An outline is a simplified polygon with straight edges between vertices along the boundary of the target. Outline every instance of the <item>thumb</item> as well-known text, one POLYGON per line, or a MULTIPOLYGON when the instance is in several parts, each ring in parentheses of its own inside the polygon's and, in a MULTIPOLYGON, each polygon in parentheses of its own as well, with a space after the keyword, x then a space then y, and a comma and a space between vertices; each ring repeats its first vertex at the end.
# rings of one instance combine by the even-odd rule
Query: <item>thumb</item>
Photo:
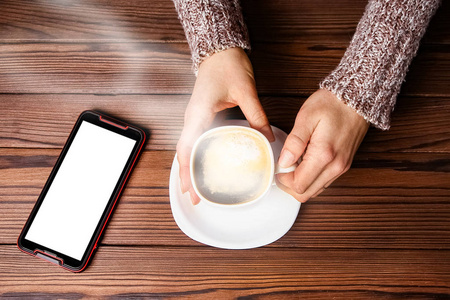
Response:
POLYGON ((181 189, 183 193, 187 192, 191 188, 190 167, 190 158, 193 145, 199 136, 205 131, 212 121, 215 114, 202 107, 198 107, 194 102, 190 102, 186 110, 185 123, 179 140, 177 146, 177 156, 180 168, 179 172, 180 172, 181 189))
POLYGON ((291 132, 286 139, 285 143, 281 152, 278 163, 281 167, 286 168, 291 166, 298 161, 304 152, 307 146, 311 136, 312 132, 307 125, 300 116, 297 119, 293 128, 291 132))
POLYGON ((275 140, 272 130, 267 117, 261 104, 257 96, 254 96, 249 98, 245 101, 239 105, 244 115, 248 121, 251 127, 261 132, 270 142, 274 142, 275 140))

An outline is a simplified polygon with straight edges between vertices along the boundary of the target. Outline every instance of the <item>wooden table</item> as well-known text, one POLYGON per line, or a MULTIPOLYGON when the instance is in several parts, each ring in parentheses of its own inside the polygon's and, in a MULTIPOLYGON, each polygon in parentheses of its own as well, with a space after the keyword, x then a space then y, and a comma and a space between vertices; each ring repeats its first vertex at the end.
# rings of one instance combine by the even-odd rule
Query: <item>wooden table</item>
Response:
MULTIPOLYGON (((192 240, 180 231, 173 219, 169 203, 168 181, 176 143, 183 125, 183 114, 195 80, 191 70, 190 54, 172 2, 168 0, 141 1, 137 0, 51 1, 1 0, 0 8, 0 297, 78 299, 82 297, 187 298, 232 298, 239 297, 283 299, 288 298, 317 299, 446 299, 450 298, 450 4, 445 0, 432 22, 404 83, 393 117, 391 131, 384 132, 371 128, 356 157, 351 170, 341 177, 319 197, 303 205, 295 225, 285 236, 271 245, 251 250, 224 250, 203 245, 192 240), (110 223, 97 254, 88 268, 80 274, 74 274, 22 253, 16 247, 16 240, 79 113, 86 109, 96 109, 140 125, 151 131, 151 137, 110 223)), ((271 123, 289 133, 301 103, 318 87, 318 82, 337 65, 349 42, 366 4, 363 0, 266 1, 246 0, 242 2, 253 45, 251 59, 254 65, 258 90, 271 123)), ((229 117, 243 117, 237 109, 226 112, 229 117)))

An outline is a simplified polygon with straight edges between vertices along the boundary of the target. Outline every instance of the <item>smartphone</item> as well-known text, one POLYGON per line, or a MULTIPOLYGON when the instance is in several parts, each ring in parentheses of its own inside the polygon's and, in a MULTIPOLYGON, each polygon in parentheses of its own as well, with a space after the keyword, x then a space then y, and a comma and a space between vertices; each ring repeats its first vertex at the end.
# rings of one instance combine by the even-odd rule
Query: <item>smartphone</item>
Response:
POLYGON ((143 147, 146 137, 145 132, 138 128, 96 112, 92 111, 85 111, 79 117, 20 235, 17 242, 19 249, 26 253, 56 264, 72 272, 80 272, 85 268, 90 260, 115 205, 143 147))

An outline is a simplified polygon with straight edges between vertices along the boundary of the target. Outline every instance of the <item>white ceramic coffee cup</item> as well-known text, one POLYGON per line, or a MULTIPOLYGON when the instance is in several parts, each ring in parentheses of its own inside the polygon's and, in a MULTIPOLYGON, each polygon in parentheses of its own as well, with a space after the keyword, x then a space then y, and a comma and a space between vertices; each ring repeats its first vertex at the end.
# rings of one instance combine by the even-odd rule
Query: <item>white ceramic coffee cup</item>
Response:
POLYGON ((299 164, 295 164, 287 168, 280 167, 274 160, 274 154, 270 143, 262 133, 252 128, 244 126, 234 126, 223 126, 214 128, 207 131, 200 136, 195 143, 192 149, 190 160, 190 173, 192 185, 196 193, 201 199, 207 203, 217 206, 235 207, 252 204, 263 198, 270 190, 273 185, 276 185, 275 175, 281 173, 289 173, 294 171, 299 164), (247 131, 257 135, 263 142, 269 155, 270 163, 269 161, 270 166, 269 175, 270 177, 264 190, 260 195, 255 198, 245 201, 237 203, 227 203, 227 204, 215 202, 213 199, 209 199, 202 194, 198 186, 198 179, 194 171, 194 166, 195 158, 197 154, 199 146, 203 141, 212 135, 217 133, 220 131, 229 132, 233 130, 242 131, 247 131))

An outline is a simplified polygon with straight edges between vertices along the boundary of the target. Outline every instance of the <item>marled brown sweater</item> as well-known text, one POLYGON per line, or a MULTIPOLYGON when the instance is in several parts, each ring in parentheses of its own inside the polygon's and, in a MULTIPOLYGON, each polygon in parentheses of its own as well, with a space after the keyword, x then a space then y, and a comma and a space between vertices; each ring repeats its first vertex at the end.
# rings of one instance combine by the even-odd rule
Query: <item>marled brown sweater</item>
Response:
POLYGON ((190 47, 192 56, 194 73, 197 74, 198 67, 205 58, 215 53, 229 48, 238 47, 248 50, 250 47, 248 32, 244 22, 240 6, 238 0, 173 0, 181 22, 183 26, 188 43, 190 47))
MULTIPOLYGON (((342 101, 354 109, 368 121, 378 128, 385 129, 390 128, 390 116, 395 104, 396 99, 410 63, 417 51, 421 39, 431 18, 439 5, 440 0, 370 0, 365 12, 358 25, 352 40, 337 68, 320 83, 320 88, 326 89, 334 93, 342 101)), ((187 39, 191 50, 195 73, 203 59, 219 51, 234 47, 249 49, 250 45, 247 31, 242 15, 238 0, 173 0, 186 34, 187 39)))

